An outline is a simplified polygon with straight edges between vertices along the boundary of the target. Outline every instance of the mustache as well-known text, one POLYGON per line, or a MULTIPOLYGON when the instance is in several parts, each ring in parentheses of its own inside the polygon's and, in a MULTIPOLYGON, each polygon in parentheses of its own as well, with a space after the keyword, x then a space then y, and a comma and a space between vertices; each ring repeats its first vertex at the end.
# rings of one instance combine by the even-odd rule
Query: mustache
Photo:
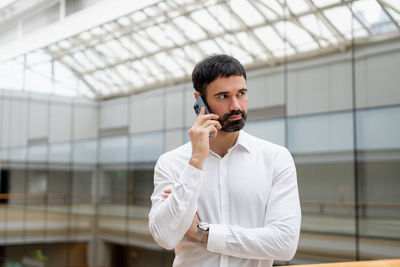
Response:
POLYGON ((248 118, 247 117, 247 115, 244 111, 240 110, 233 110, 228 113, 224 114, 222 118, 220 119, 223 121, 228 119, 228 117, 235 115, 241 115, 243 120, 244 119, 248 118))

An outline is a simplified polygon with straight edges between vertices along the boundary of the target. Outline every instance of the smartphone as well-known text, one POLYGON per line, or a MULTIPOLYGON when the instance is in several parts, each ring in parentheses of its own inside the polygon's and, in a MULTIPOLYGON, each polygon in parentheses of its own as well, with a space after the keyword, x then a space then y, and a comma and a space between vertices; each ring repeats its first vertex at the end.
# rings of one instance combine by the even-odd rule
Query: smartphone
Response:
POLYGON ((202 97, 203 96, 198 96, 195 103, 193 107, 197 116, 199 115, 202 107, 205 107, 205 114, 210 114, 209 110, 202 97))
MULTIPOLYGON (((205 107, 205 114, 210 114, 210 112, 202 97, 200 96, 198 96, 195 103, 193 107, 196 114, 199 115, 202 107, 205 107)), ((210 131, 209 135, 210 139, 212 137, 212 133, 210 131)))

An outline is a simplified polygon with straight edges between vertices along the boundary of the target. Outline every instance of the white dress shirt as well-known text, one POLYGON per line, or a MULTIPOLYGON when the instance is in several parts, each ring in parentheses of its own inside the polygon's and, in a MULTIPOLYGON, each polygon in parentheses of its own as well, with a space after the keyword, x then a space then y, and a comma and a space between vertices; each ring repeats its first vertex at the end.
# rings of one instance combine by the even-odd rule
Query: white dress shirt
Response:
POLYGON ((191 146, 190 142, 162 155, 156 165, 154 175, 154 191, 151 197, 152 205, 149 215, 149 227, 155 241, 165 249, 175 249, 175 258, 173 266, 197 267, 212 266, 235 266, 239 267, 272 266, 273 260, 290 260, 296 252, 299 237, 301 216, 295 167, 292 157, 286 148, 257 138, 241 131, 235 144, 223 158, 211 151, 206 159, 202 171, 189 164, 191 153, 191 146), (185 235, 191 224, 196 211, 201 221, 210 223, 208 241, 207 245, 196 241, 185 235), (163 196, 163 189, 173 190, 166 200, 163 196))

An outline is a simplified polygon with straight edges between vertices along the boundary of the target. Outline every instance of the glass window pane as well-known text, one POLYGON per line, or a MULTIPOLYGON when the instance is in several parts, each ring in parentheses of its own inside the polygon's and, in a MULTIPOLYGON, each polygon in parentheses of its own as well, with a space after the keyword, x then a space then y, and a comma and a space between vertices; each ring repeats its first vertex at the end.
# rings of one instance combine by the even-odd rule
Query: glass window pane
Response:
POLYGON ((28 159, 29 161, 38 162, 45 162, 47 159, 47 155, 48 151, 47 145, 33 145, 28 148, 28 159))
POLYGON ((160 155, 164 152, 164 132, 151 132, 149 133, 139 134, 135 134, 131 136, 131 161, 136 162, 152 162, 157 160, 160 155))
POLYGON ((268 141, 274 143, 285 146, 285 126, 284 119, 272 119, 274 120, 252 121, 248 121, 246 122, 244 130, 249 133, 257 137, 268 141))
POLYGON ((117 136, 119 137, 114 137, 104 138, 100 139, 100 162, 103 163, 127 162, 127 154, 128 140, 126 136, 117 136))
POLYGON ((73 145, 73 159, 74 163, 96 163, 97 161, 97 140, 85 140, 81 141, 75 141, 73 145))
POLYGON ((65 163, 70 162, 71 158, 71 144, 69 143, 60 143, 58 144, 50 144, 50 154, 49 161, 52 162, 63 162, 65 163))
POLYGON ((400 148, 400 126, 399 122, 400 114, 400 107, 388 107, 390 108, 385 108, 362 110, 357 112, 357 143, 358 149, 363 150, 396 149, 400 148))
POLYGON ((289 149, 295 153, 309 153, 335 151, 352 151, 353 147, 353 131, 352 114, 349 112, 337 112, 339 113, 334 113, 319 115, 305 116, 289 118, 288 120, 289 134, 289 149))

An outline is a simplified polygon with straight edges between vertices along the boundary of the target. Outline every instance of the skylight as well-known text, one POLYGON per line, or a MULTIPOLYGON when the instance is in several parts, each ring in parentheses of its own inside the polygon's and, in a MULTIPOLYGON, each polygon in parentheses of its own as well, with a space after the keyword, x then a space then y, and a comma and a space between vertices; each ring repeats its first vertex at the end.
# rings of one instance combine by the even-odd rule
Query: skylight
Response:
POLYGON ((0 64, 1 89, 30 89, 57 94, 73 96, 79 95, 101 99, 137 92, 162 85, 186 80, 191 73, 195 63, 211 53, 228 53, 238 58, 246 65, 268 65, 283 61, 284 56, 289 59, 304 55, 312 51, 318 52, 321 48, 342 49, 350 44, 351 38, 364 38, 376 35, 399 36, 400 10, 400 0, 357 0, 353 1, 327 0, 202 0, 165 0, 132 12, 64 39, 51 43, 40 49, 26 54, 26 64, 22 56, 0 64), (22 82, 24 63, 28 69, 29 87, 22 82))

